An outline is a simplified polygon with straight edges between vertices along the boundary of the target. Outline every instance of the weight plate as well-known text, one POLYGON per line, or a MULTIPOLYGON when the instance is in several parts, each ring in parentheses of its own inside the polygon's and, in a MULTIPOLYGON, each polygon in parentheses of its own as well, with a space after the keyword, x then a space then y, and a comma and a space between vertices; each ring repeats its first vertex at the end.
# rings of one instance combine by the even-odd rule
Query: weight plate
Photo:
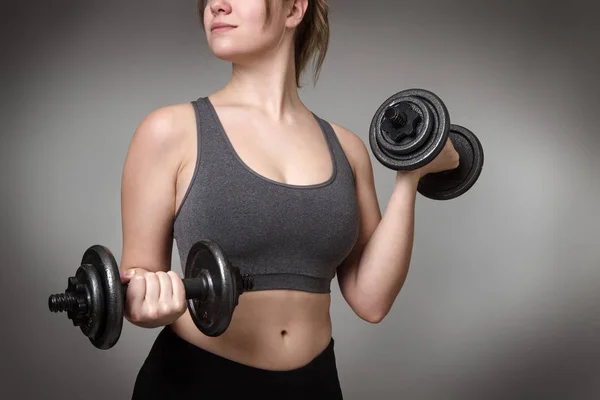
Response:
POLYGON ((369 133, 369 140, 372 151, 376 159, 385 166, 394 170, 412 170, 417 169, 425 165, 435 158, 441 152, 448 136, 450 121, 448 110, 440 98, 432 92, 422 89, 409 89, 397 93, 389 98, 378 108, 371 122, 369 133), (406 138, 397 143, 387 138, 388 134, 382 129, 384 125, 385 110, 400 103, 406 103, 411 105, 411 109, 417 112, 421 117, 421 121, 418 125, 415 137, 411 138, 406 138))
POLYGON ((455 149, 459 153, 460 159, 459 166, 455 169, 426 175, 419 181, 418 190, 423 196, 435 200, 449 200, 458 197, 466 192, 473 186, 480 176, 484 161, 484 155, 482 145, 476 136, 468 129, 458 125, 451 125, 449 136, 455 149))
POLYGON ((383 116, 377 118, 381 120, 379 127, 380 132, 376 136, 377 144, 388 157, 410 159, 420 149, 429 137, 432 131, 432 125, 434 124, 432 112, 425 102, 415 97, 409 99, 403 97, 393 101, 384 109, 383 116), (397 107, 402 107, 403 105, 408 107, 412 111, 416 113, 422 120, 417 124, 414 134, 408 137, 396 141, 391 138, 387 128, 391 128, 391 124, 386 120, 385 116, 386 110, 397 107))
POLYGON ((75 278, 78 285, 77 292, 85 295, 85 302, 87 310, 84 315, 80 317, 72 312, 68 312, 68 318, 74 320, 81 320, 80 328, 83 334, 89 338, 95 338, 101 331, 105 324, 104 320, 106 316, 104 288, 102 282, 102 277, 95 267, 89 264, 83 264, 76 270, 75 278))
POLYGON ((213 241, 205 239, 195 243, 190 250, 186 262, 185 279, 192 279, 205 277, 208 283, 208 289, 206 294, 202 299, 192 298, 187 300, 190 314, 195 324, 201 332, 208 336, 213 337, 219 336, 229 327, 238 298, 237 288, 232 275, 229 263, 219 245, 213 241))
POLYGON ((118 340, 121 334, 123 323, 124 299, 123 288, 117 263, 111 251, 106 247, 99 245, 94 245, 87 249, 82 258, 82 264, 89 264, 93 266, 100 275, 105 304, 105 317, 97 335, 89 338, 91 342, 97 349, 108 349, 114 346, 118 340))

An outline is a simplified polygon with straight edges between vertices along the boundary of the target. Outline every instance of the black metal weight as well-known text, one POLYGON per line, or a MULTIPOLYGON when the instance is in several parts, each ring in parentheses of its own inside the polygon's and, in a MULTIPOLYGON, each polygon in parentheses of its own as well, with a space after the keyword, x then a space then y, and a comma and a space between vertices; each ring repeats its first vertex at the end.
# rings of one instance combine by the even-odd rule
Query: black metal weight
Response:
POLYGON ((423 167, 437 157, 444 147, 447 140, 451 140, 460 157, 460 166, 455 170, 429 174, 422 178, 418 187, 419 193, 431 199, 448 200, 462 195, 472 187, 480 176, 484 159, 481 143, 472 132, 460 126, 451 124, 448 110, 445 104, 436 94, 424 89, 409 89, 397 93, 388 98, 377 110, 370 125, 369 140, 374 157, 383 165, 394 170, 413 170, 423 167))
POLYGON ((395 94, 386 100, 376 112, 371 122, 369 139, 372 151, 380 163, 393 170, 412 170, 422 167, 434 159, 441 151, 448 136, 449 120, 449 114, 443 102, 433 93, 419 89, 410 89, 395 94))
POLYGON ((484 158, 482 145, 476 136, 468 129, 458 125, 450 125, 449 137, 454 147, 460 156, 459 166, 455 169, 426 175, 420 179, 418 187, 419 193, 428 198, 435 200, 448 200, 458 197, 468 191, 475 183, 481 174, 484 158))
MULTIPOLYGON (((122 332, 126 286, 121 283, 118 265, 111 251, 103 245, 93 245, 85 251, 81 264, 73 277, 69 277, 67 288, 64 293, 51 295, 47 301, 51 312, 67 312, 67 316, 98 349, 111 349, 117 342, 122 332)), ((205 239, 199 241, 192 246, 186 261, 186 272, 183 280, 189 312, 198 329, 208 336, 219 336, 228 328, 240 295, 254 286, 252 276, 240 274, 240 269, 231 265, 219 245, 213 241, 205 239)))
POLYGON ((184 282, 193 282, 197 280, 204 282, 205 287, 200 291, 201 295, 188 298, 188 308, 195 324, 205 335, 213 337, 219 336, 228 328, 235 308, 238 304, 239 294, 251 289, 253 285, 250 275, 241 275, 238 268, 231 265, 218 245, 211 241, 200 241, 193 245, 188 255, 184 282))

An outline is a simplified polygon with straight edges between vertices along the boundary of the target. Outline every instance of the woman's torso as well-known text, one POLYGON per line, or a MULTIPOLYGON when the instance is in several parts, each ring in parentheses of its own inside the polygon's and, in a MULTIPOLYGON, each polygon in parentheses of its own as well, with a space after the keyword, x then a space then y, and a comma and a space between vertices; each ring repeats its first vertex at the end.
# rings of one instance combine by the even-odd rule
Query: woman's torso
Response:
MULTIPOLYGON (((247 231, 249 245, 254 246, 249 233, 251 220, 245 221, 241 215, 268 213, 269 209, 256 211, 261 204, 255 200, 261 196, 277 197, 277 202, 267 206, 273 208, 287 200, 287 194, 309 207, 311 201, 322 209, 320 212, 337 219, 326 224, 335 225, 334 221, 341 220, 339 229, 334 231, 318 227, 316 214, 305 211, 312 224, 330 238, 302 237, 299 210, 294 215, 298 219, 298 241, 304 239, 307 243, 330 242, 334 252, 327 256, 331 258, 337 253, 341 258, 350 250, 357 231, 356 210, 350 191, 351 168, 332 129, 327 131, 309 110, 299 111, 288 121, 274 122, 259 111, 223 104, 218 99, 204 102, 202 108, 185 105, 184 117, 181 121, 185 133, 182 143, 184 156, 176 180, 176 218, 184 210, 186 219, 200 214, 209 219, 219 218, 213 230, 208 229, 206 235, 222 244, 234 265, 244 262, 243 253, 249 250, 236 245, 247 231), (240 213, 240 203, 220 200, 224 205, 216 208, 218 190, 248 191, 256 186, 258 192, 247 196, 256 204, 240 213), (198 110, 213 112, 210 122, 219 125, 221 137, 218 130, 198 127, 198 110), (219 167, 209 164, 218 162, 218 158, 209 158, 222 151, 228 161, 220 167, 235 177, 220 181, 219 167), (231 185, 207 193, 209 184, 231 185), (212 180, 202 180, 204 170, 197 171, 197 168, 207 168, 212 180), (199 153, 205 158, 197 165, 199 153), (195 207, 203 212, 197 212, 189 207, 195 207), (240 229, 231 229, 240 223, 240 229), (244 178, 238 181, 234 178, 240 176, 244 178)), ((293 286, 285 289, 269 288, 240 295, 230 326, 220 337, 204 336, 193 323, 188 311, 172 326, 177 335, 197 346, 232 360, 264 369, 283 370, 297 368, 306 364, 324 349, 331 340, 330 295, 327 290, 293 290, 293 286)), ((270 240, 283 240, 293 233, 282 225, 283 239, 279 238, 272 225, 269 228, 274 233, 270 240)), ((196 221, 182 228, 181 225, 185 223, 177 220, 181 232, 203 224, 196 221)), ((261 218, 256 218, 254 225, 260 228, 261 218)), ((181 257, 189 248, 179 249, 181 257)), ((261 260, 261 263, 268 263, 268 259, 261 260)))

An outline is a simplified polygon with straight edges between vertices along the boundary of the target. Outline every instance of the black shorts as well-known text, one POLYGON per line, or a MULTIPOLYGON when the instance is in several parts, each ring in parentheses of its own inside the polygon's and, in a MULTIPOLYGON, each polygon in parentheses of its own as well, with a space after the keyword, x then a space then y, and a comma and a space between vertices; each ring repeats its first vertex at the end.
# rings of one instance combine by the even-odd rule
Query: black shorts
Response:
POLYGON ((191 400, 200 399, 236 399, 250 398, 287 400, 300 399, 322 399, 337 400, 343 398, 337 371, 333 337, 326 349, 305 366, 287 371, 272 371, 253 367, 230 360, 200 348, 180 338, 168 325, 159 334, 135 381, 132 400, 147 399, 191 400))

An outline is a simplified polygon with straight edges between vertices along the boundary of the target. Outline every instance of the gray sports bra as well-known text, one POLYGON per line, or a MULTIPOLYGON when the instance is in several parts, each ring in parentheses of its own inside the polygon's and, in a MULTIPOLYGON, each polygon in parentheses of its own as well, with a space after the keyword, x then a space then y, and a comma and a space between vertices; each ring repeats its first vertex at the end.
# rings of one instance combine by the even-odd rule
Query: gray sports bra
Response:
POLYGON ((228 137, 210 100, 203 96, 192 103, 196 113, 198 145, 195 169, 192 180, 174 220, 174 236, 184 272, 187 255, 192 245, 199 239, 206 238, 216 241, 224 250, 228 259, 243 272, 254 275, 254 290, 287 289, 321 293, 328 293, 337 268, 348 255, 356 242, 359 228, 359 216, 353 172, 331 125, 313 114, 320 126, 328 145, 333 165, 333 173, 326 182, 305 186, 290 185, 268 179, 248 167, 237 154, 228 137))

